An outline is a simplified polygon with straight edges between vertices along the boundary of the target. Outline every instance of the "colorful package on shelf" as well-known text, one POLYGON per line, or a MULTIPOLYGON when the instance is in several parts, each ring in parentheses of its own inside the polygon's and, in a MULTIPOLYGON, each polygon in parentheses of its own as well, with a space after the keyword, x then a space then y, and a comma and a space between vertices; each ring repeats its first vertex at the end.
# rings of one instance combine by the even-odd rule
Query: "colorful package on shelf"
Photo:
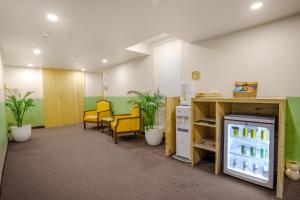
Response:
POLYGON ((256 97, 257 91, 258 82, 235 82, 235 87, 233 91, 234 96, 237 97, 256 97))
POLYGON ((257 91, 258 82, 249 82, 247 83, 248 87, 248 90, 246 91, 252 92, 257 91))
POLYGON ((235 82, 235 87, 234 92, 244 92, 248 90, 247 82, 235 82))

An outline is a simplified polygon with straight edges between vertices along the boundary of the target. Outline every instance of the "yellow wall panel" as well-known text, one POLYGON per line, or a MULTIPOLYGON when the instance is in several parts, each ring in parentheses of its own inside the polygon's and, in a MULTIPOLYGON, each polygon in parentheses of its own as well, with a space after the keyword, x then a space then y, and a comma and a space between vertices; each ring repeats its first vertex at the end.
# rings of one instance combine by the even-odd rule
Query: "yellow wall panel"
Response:
POLYGON ((45 127, 53 127, 65 125, 70 124, 78 123, 82 121, 84 106, 84 72, 62 70, 52 69, 43 69, 43 80, 44 94, 45 116, 45 127))

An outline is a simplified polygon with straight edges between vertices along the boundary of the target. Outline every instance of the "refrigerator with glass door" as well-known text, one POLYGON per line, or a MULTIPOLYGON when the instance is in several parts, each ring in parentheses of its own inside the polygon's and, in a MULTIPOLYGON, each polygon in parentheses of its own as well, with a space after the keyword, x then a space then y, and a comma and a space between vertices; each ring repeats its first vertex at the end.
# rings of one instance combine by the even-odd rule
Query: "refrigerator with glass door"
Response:
POLYGON ((224 126, 225 130, 224 131, 225 136, 224 139, 224 173, 259 185, 273 189, 274 185, 274 173, 275 135, 275 118, 273 117, 252 116, 242 115, 235 115, 231 114, 224 117, 225 121, 224 126))

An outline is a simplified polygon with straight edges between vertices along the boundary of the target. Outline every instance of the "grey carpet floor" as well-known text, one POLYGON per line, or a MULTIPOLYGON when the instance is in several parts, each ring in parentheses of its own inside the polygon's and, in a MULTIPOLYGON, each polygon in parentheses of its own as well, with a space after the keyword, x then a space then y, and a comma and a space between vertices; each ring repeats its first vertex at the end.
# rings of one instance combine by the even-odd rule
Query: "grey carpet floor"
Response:
MULTIPOLYGON (((25 143, 9 143, 7 157, 2 181, 1 200, 97 200, 101 199, 124 200, 200 200, 230 200, 234 199, 247 200, 275 199, 275 192, 225 175, 214 176, 212 172, 213 165, 203 161, 196 167, 165 157, 163 146, 153 147, 148 146, 144 140, 136 136, 128 136, 120 138, 119 144, 115 145, 111 137, 106 133, 101 133, 92 128, 84 131, 81 125, 72 125, 63 127, 47 129, 38 129, 33 131, 32 139, 25 143)), ((299 183, 287 181, 285 199, 300 199, 299 183)))

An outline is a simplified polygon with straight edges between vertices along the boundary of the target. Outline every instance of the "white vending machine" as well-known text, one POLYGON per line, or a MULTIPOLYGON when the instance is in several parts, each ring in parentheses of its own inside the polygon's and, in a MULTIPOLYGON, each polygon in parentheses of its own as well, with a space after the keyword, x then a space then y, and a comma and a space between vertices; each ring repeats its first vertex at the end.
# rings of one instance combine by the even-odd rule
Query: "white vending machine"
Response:
POLYGON ((192 137, 191 139, 192 134, 191 117, 191 106, 177 106, 176 109, 176 155, 173 157, 176 159, 187 162, 191 162, 191 143, 192 137))

